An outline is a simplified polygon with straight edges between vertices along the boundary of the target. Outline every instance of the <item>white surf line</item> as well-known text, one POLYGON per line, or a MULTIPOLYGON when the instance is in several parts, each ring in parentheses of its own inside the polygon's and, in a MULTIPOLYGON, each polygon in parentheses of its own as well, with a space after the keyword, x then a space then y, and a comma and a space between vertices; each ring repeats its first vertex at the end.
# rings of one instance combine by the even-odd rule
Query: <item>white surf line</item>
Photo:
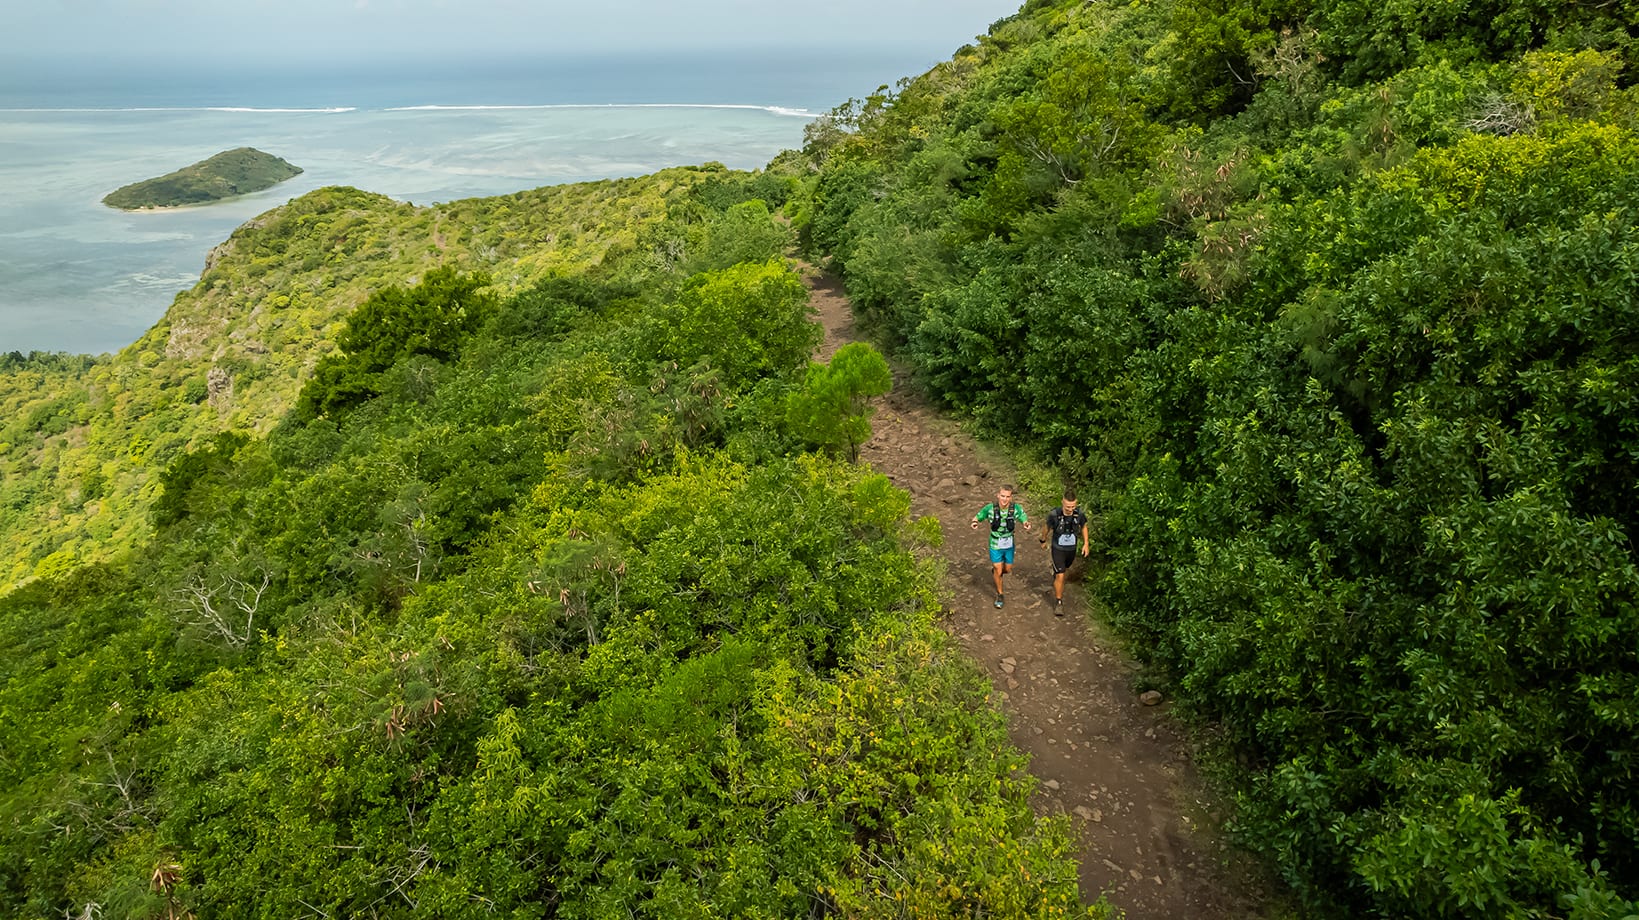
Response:
MULTIPOLYGON (((801 108, 773 105, 684 103, 568 103, 564 104, 432 104, 387 107, 375 110, 388 112, 589 109, 633 109, 656 108, 708 109, 761 111, 784 117, 817 118, 820 114, 801 108)), ((185 106, 147 106, 143 107, 0 107, 0 113, 130 113, 213 112, 243 114, 342 114, 360 111, 358 106, 319 107, 185 106)))
POLYGON ((229 106, 171 106, 167 107, 52 107, 0 108, 0 113, 136 113, 191 112, 254 113, 339 114, 359 111, 357 107, 295 108, 273 108, 229 106))
POLYGON ((747 110, 762 111, 781 116, 812 118, 819 116, 804 109, 780 106, 747 104, 661 103, 576 103, 572 104, 432 104, 390 107, 382 110, 393 112, 422 111, 465 111, 514 110, 665 108, 747 110))
POLYGON ((204 107, 206 111, 241 113, 297 113, 338 114, 358 111, 357 107, 300 108, 271 108, 249 107, 204 107))

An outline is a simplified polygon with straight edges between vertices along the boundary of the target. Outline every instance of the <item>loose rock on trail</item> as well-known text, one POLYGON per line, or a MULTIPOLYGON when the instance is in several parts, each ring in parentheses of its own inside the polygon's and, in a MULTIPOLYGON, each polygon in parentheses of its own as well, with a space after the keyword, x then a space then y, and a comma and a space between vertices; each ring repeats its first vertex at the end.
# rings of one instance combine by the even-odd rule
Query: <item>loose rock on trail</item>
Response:
MULTIPOLYGON (((912 513, 937 517, 944 531, 949 603, 945 627, 988 672, 1002 700, 1013 742, 1031 756, 1031 772, 1041 781, 1032 803, 1038 814, 1068 814, 1079 838, 1079 877, 1083 898, 1090 901, 1103 894, 1131 920, 1186 918, 1193 920, 1257 916, 1260 912, 1250 887, 1223 866, 1224 847, 1212 826, 1210 802, 1181 733, 1171 724, 1164 700, 1142 700, 1132 685, 1136 670, 1087 612, 1078 578, 1082 562, 1072 569, 1063 616, 1054 616, 1049 551, 1037 542, 1050 506, 1024 505, 1037 528, 1021 535, 1017 563, 1007 579, 1006 607, 995 609, 985 537, 968 530, 967 523, 1013 474, 950 421, 928 406, 895 367, 893 390, 877 407, 871 440, 861 449, 861 460, 912 494, 912 513)), ((825 337, 816 357, 824 361, 842 345, 858 339, 850 305, 837 280, 805 265, 804 274, 825 337)))

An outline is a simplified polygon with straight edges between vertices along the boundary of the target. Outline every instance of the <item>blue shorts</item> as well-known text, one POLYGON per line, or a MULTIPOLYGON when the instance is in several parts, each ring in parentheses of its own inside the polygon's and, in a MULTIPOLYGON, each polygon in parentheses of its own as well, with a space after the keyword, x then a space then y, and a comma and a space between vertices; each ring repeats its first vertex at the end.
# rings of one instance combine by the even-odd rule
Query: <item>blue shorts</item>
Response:
POLYGON ((1015 547, 1010 547, 1006 549, 991 549, 989 552, 990 556, 990 560, 993 564, 998 563, 1010 565, 1014 563, 1015 547))

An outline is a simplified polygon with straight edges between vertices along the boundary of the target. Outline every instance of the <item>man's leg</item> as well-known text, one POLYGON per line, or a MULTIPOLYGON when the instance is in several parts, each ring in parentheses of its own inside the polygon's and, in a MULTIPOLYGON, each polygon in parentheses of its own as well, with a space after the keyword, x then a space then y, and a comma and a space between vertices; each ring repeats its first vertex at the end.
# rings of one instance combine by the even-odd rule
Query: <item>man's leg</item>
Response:
POLYGON ((1073 560, 1073 555, 1061 552, 1055 549, 1051 553, 1054 576, 1053 584, 1055 599, 1055 614, 1062 614, 1064 586, 1070 566, 1073 560))
POLYGON ((1003 594, 1003 578, 1005 567, 1005 563, 998 562, 993 565, 993 580, 996 592, 999 596, 1003 594))

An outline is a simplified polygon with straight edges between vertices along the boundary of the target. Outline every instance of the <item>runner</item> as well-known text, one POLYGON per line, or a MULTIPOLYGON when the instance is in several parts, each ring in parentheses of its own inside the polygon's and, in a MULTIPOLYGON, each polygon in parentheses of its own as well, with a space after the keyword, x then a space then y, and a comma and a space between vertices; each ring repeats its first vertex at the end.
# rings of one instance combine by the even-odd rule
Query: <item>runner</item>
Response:
POLYGON ((1088 522, 1085 514, 1078 509, 1077 497, 1073 489, 1068 488, 1064 491, 1061 507, 1050 512, 1047 519, 1046 542, 1050 543, 1050 551, 1054 575, 1055 615, 1063 616, 1063 593, 1066 574, 1073 561, 1079 544, 1081 556, 1086 557, 1089 552, 1088 522))
POLYGON ((995 607, 1000 608, 1004 605, 1003 576, 1010 572, 1015 556, 1015 542, 1014 533, 1016 525, 1023 524, 1025 530, 1031 530, 1031 525, 1023 508, 1013 502, 1013 486, 1003 485, 997 495, 995 502, 987 504, 976 514, 970 525, 970 529, 978 529, 980 521, 989 521, 989 552, 996 594, 995 607))

